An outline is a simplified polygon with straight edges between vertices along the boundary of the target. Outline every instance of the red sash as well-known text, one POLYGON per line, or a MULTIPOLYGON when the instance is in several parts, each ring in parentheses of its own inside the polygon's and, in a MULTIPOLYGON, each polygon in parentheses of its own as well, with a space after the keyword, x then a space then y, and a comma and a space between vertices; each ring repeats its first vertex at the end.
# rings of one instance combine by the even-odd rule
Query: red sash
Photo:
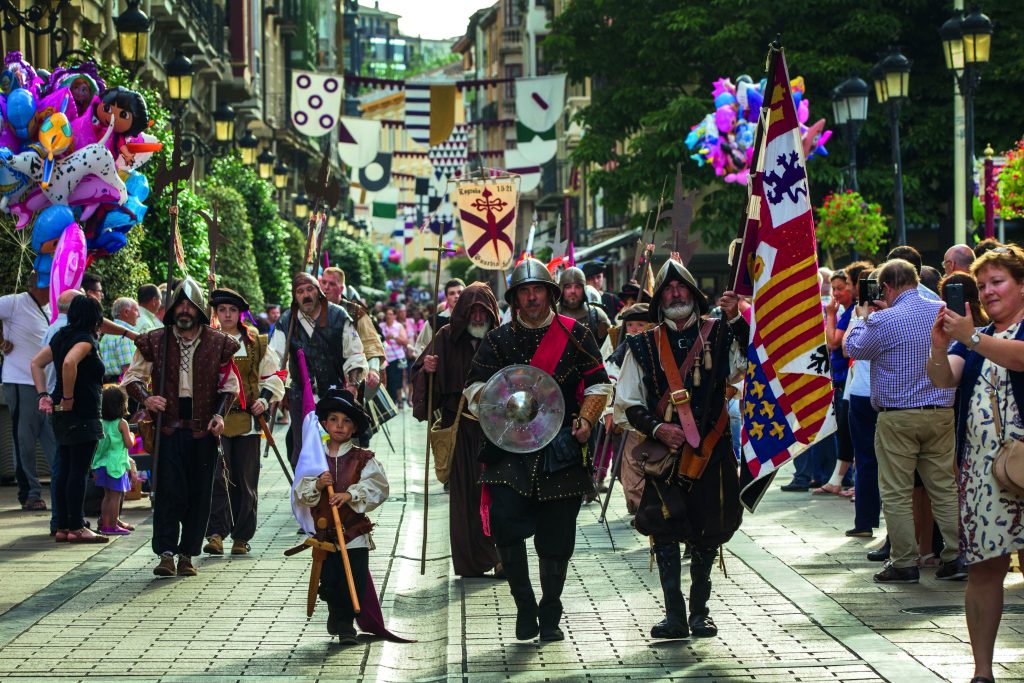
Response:
MULTIPOLYGON (((553 320, 530 361, 530 365, 554 376, 555 367, 563 355, 568 344, 570 331, 577 321, 569 317, 556 314, 557 318, 561 320, 562 326, 553 320)), ((582 401, 584 394, 584 382, 582 378, 577 388, 576 395, 577 401, 582 401)), ((604 367, 603 363, 583 373, 588 375, 604 367)))

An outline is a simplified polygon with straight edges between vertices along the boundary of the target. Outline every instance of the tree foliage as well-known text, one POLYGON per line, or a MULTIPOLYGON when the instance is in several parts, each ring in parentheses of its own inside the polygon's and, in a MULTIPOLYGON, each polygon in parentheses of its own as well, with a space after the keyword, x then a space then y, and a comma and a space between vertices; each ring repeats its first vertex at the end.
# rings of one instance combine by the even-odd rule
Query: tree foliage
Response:
MULTIPOLYGON (((768 42, 781 32, 791 77, 804 76, 813 120, 830 117, 830 90, 855 72, 868 81, 868 73, 888 44, 897 44, 913 62, 909 101, 904 104, 900 121, 908 228, 951 222, 953 187, 953 80, 945 69, 938 29, 949 16, 949 5, 928 0, 825 0, 815 3, 781 0, 768 3, 740 3, 708 0, 574 0, 553 23, 553 32, 544 42, 545 56, 560 62, 572 81, 593 78, 592 103, 577 115, 587 132, 574 153, 574 162, 601 165, 617 162, 615 169, 589 172, 587 180, 602 191, 610 213, 624 213, 633 197, 643 196, 656 200, 666 177, 672 177, 677 162, 682 162, 685 186, 717 188, 705 197, 694 224, 707 242, 720 244, 734 236, 745 200, 743 187, 724 185, 710 170, 691 161, 684 142, 688 129, 714 108, 710 92, 715 79, 749 74, 756 80, 762 78, 768 42), (616 153, 616 143, 625 143, 625 152, 616 153)), ((984 9, 995 24, 991 64, 987 67, 976 101, 976 140, 1006 150, 1020 133, 1019 113, 1024 103, 1024 16, 1010 3, 987 3, 984 9)), ((892 167, 888 111, 873 100, 858 143, 858 174, 862 195, 890 207, 892 199, 892 167)), ((841 183, 842 169, 849 162, 842 138, 832 137, 828 157, 812 159, 808 169, 814 203, 841 183)))
POLYGON ((253 251, 253 236, 243 197, 236 189, 214 182, 203 192, 212 212, 216 211, 219 232, 224 242, 218 246, 216 264, 217 284, 238 291, 248 302, 253 310, 260 311, 264 303, 256 261, 253 251))
POLYGON ((358 289, 369 287, 375 289, 384 289, 386 280, 385 271, 378 258, 377 250, 370 242, 353 239, 344 235, 338 230, 328 230, 324 239, 324 248, 329 254, 331 265, 339 267, 346 273, 346 283, 358 289))
POLYGON ((135 229, 128 232, 127 244, 111 256, 95 260, 88 270, 98 276, 103 280, 104 290, 110 294, 104 300, 104 306, 108 310, 116 298, 124 296, 136 298, 138 287, 155 281, 146 260, 142 257, 143 232, 135 229))

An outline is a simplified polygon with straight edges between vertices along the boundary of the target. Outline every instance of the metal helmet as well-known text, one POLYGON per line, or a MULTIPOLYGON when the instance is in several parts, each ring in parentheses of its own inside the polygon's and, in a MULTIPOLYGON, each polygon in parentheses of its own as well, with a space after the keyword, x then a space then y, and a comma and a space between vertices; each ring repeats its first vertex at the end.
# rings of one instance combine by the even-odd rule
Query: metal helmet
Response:
POLYGON ((667 284, 673 281, 679 281, 686 285, 693 297, 693 301, 699 315, 707 315, 711 309, 706 296, 699 288, 695 279, 688 269, 681 263, 670 258, 661 267, 655 280, 653 297, 650 303, 650 317, 653 322, 661 322, 661 296, 667 284))
POLYGON ((552 305, 560 298, 561 290, 544 264, 538 260, 531 258, 526 258, 513 269, 510 279, 509 286, 505 293, 504 297, 509 306, 514 306, 515 296, 515 290, 522 285, 534 283, 542 284, 548 289, 552 305))
POLYGON ((177 285, 172 294, 170 302, 165 311, 163 319, 164 325, 172 325, 174 321, 174 310, 183 300, 187 300, 199 310, 198 318, 202 324, 208 325, 210 320, 207 314, 207 306, 206 297, 202 289, 197 282, 190 277, 187 277, 177 285))
POLYGON ((560 288, 564 288, 567 284, 577 284, 584 287, 586 286, 586 279, 582 270, 577 267, 569 267, 562 271, 559 277, 558 283, 560 288))

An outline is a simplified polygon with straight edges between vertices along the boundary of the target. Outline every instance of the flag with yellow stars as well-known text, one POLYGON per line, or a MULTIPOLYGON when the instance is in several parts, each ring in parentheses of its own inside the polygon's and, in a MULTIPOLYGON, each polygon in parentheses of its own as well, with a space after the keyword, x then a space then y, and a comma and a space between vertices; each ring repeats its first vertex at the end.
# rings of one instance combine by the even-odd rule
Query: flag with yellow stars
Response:
POLYGON ((808 192, 805 161, 783 52, 779 50, 772 61, 771 89, 762 111, 759 155, 751 179, 745 242, 750 248, 745 275, 752 286, 751 328, 742 408, 741 459, 746 466, 741 478, 741 501, 752 512, 779 468, 837 429, 832 408, 833 397, 818 272, 815 232, 808 192))

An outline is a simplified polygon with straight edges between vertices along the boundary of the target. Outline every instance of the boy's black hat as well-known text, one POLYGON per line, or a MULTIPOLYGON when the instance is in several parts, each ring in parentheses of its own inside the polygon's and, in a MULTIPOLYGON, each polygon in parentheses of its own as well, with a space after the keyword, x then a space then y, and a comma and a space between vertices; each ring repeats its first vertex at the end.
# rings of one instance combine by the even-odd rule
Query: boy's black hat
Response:
POLYGON ((315 409, 317 418, 322 421, 326 419, 331 412, 341 412, 350 418, 355 426, 354 436, 365 432, 369 426, 369 419, 364 410, 359 406, 351 392, 331 386, 318 402, 315 409))

